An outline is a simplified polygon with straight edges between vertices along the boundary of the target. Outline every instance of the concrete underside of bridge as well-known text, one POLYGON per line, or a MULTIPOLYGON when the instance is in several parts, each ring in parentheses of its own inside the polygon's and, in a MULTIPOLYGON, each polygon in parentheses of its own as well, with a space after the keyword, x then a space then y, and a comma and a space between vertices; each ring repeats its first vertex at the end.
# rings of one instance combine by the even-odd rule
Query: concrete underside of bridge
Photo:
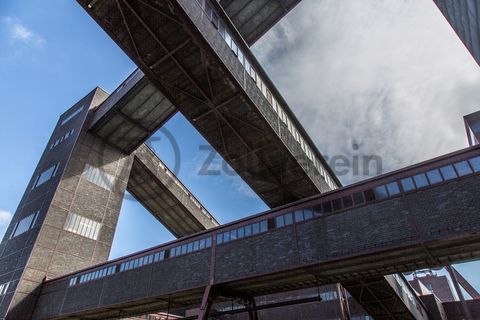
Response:
MULTIPOLYGON (((158 3, 154 6, 141 2, 109 1, 97 1, 90 9, 87 1, 79 1, 89 13, 117 43, 140 67, 145 74, 166 98, 174 104, 232 167, 271 208, 326 191, 330 188, 277 115, 213 25, 205 17, 195 1, 175 1, 158 3)), ((295 119, 294 115, 286 108, 291 118, 295 119)), ((149 121, 148 114, 143 121, 149 121)), ((304 131, 303 136, 309 137, 304 131)), ((302 126, 297 122, 297 128, 302 126)))
POLYGON ((134 153, 134 158, 130 175, 127 186, 127 190, 144 206, 176 237, 181 237, 212 228, 219 225, 219 224, 181 183, 151 149, 145 145, 141 145, 134 153))
POLYGON ((373 319, 378 320, 396 319, 399 320, 429 320, 427 313, 420 302, 415 293, 409 286, 408 281, 400 275, 388 275, 386 276, 379 276, 370 278, 356 279, 352 281, 346 281, 341 284, 368 313, 373 319), (406 295, 408 297, 401 297, 406 295))
POLYGON ((235 292, 243 296, 256 296, 333 283, 354 281, 425 268, 442 266, 480 258, 480 219, 478 215, 480 178, 477 174, 456 181, 396 198, 308 221, 304 223, 270 231, 260 235, 217 246, 214 259, 210 249, 170 259, 73 287, 68 287, 68 278, 53 280, 45 283, 36 308, 35 319, 61 319, 69 317, 102 318, 118 316, 119 312, 144 312, 166 308, 170 305, 180 306, 199 305, 214 271, 214 285, 219 292, 235 292))
POLYGON ((123 152, 129 154, 138 147, 169 119, 177 110, 165 96, 160 92, 146 79, 141 71, 137 70, 108 97, 95 111, 93 119, 90 126, 90 131, 107 143, 117 148, 123 152))

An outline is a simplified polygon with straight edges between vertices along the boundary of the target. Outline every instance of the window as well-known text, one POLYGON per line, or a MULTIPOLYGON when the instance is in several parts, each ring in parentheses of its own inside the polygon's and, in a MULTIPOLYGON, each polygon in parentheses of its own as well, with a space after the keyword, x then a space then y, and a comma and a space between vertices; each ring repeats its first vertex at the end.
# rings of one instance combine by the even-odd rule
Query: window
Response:
POLYGON ((396 195, 400 193, 400 191, 397 181, 390 183, 386 185, 387 190, 389 195, 392 196, 396 195))
POLYGON ((324 213, 328 213, 332 212, 332 206, 331 202, 327 201, 329 202, 326 202, 322 203, 322 208, 324 213))
POLYGON ((425 174, 422 173, 422 174, 415 175, 413 178, 417 187, 418 188, 422 188, 428 186, 428 181, 425 174))
POLYGON ((223 243, 223 234, 217 234, 216 241, 217 244, 219 244, 223 243))
POLYGON ((231 230, 230 233, 230 238, 232 241, 237 239, 237 230, 235 229, 236 230, 231 230))
POLYGON ((212 22, 215 26, 217 29, 219 24, 219 19, 217 14, 214 12, 212 12, 212 22))
POLYGON ((73 135, 73 134, 75 130, 76 129, 72 129, 69 131, 61 137, 59 138, 51 144, 50 149, 52 149, 61 143, 66 140, 73 135))
POLYGON ((355 205, 359 205, 364 203, 363 194, 360 192, 358 192, 353 194, 353 200, 355 205))
POLYGON ((92 166, 88 164, 86 164, 84 170, 82 174, 85 179, 103 188, 108 190, 112 190, 114 182, 114 177, 111 175, 98 168, 92 166))
POLYGON ((285 223, 285 225, 289 225, 293 224, 293 218, 292 213, 288 213, 284 215, 285 223))
POLYGON ((378 199, 383 199, 388 197, 388 195, 386 187, 383 185, 379 186, 374 188, 375 198, 378 199))
POLYGON ((251 235, 252 235, 252 226, 250 225, 246 226, 245 227, 245 236, 247 237, 251 235))
POLYGON ((402 187, 405 192, 410 191, 415 189, 415 184, 414 186, 413 179, 410 177, 409 177, 401 180, 402 187))
POLYGON ((302 210, 296 210, 295 213, 295 222, 300 222, 304 220, 303 214, 302 210))
POLYGON ((71 278, 69 282, 69 286, 72 286, 76 284, 77 282, 77 277, 73 277, 75 278, 71 278))
POLYGON ((263 221, 261 221, 260 224, 260 232, 266 232, 268 229, 267 221, 265 220, 263 221))
POLYGON ((28 215, 28 216, 21 219, 16 223, 12 231, 10 238, 11 239, 15 237, 28 231, 33 228, 38 217, 39 213, 39 211, 37 211, 32 214, 28 215))
POLYGON ((240 229, 239 227, 237 234, 238 232, 238 238, 243 238, 245 235, 245 230, 242 226, 240 229))
POLYGON ((318 217, 322 215, 322 207, 321 205, 317 205, 313 207, 313 215, 316 217, 318 217))
POLYGON ((163 251, 159 252, 158 252, 154 254, 154 256, 153 261, 156 262, 157 262, 164 259, 165 252, 163 251))
POLYGON ((253 67, 252 67, 250 71, 250 74, 252 78, 256 83, 257 81, 257 76, 255 71, 253 67))
POLYGON ((231 46, 232 39, 229 33, 227 32, 229 31, 225 31, 225 41, 230 48, 231 46))
POLYGON ((342 203, 340 198, 332 200, 333 208, 334 211, 337 211, 342 209, 342 203))
POLYGON ((320 298, 321 296, 322 301, 329 301, 336 300, 337 298, 337 292, 335 291, 327 291, 329 292, 324 292, 320 293, 320 298))
POLYGON ((223 23, 219 22, 219 24, 218 29, 221 36, 221 37, 225 39, 225 27, 223 23))
POLYGON ((64 227, 64 230, 77 234, 90 239, 97 240, 102 224, 79 215, 70 212, 67 217, 64 227))
POLYGON ((353 203, 352 196, 344 196, 342 199, 343 202, 343 206, 346 208, 353 206, 353 203))
POLYGON ((470 159, 469 162, 470 163, 472 167, 475 172, 480 172, 480 157, 477 157, 470 159))
POLYGON ((250 62, 246 59, 248 58, 244 58, 244 61, 245 65, 244 65, 248 75, 249 73, 250 75, 250 70, 251 66, 250 62))
POLYGON ((205 3, 205 12, 209 20, 210 19, 211 19, 212 10, 209 4, 207 3, 205 3))
POLYGON ((313 213, 311 208, 308 208, 304 209, 304 219, 307 220, 312 219, 313 217, 313 213))
POLYGON ((441 173, 444 179, 446 180, 450 180, 456 178, 457 176, 452 165, 447 165, 447 166, 440 168, 441 173))
POLYGON ((375 200, 375 194, 373 190, 371 189, 364 191, 365 198, 366 202, 371 202, 375 200))
POLYGON ((259 223, 256 223, 252 225, 252 232, 253 236, 254 234, 258 234, 260 231, 260 227, 259 223))
POLYGON ((275 219, 275 224, 277 228, 280 228, 284 226, 285 225, 284 220, 284 216, 277 216, 275 219))
POLYGON ((0 286, 0 295, 2 295, 6 294, 10 284, 10 282, 6 282, 8 283, 5 283, 1 285, 0 286))
MULTIPOLYGON (((71 278, 69 282, 69 286, 74 286, 74 285, 105 277, 106 276, 114 274, 116 271, 116 265, 108 267, 98 270, 94 271, 84 274, 79 277, 75 277, 71 278)), ((120 269, 119 267, 120 272, 128 270, 134 268, 134 263, 139 261, 139 259, 134 260, 126 262, 120 264, 120 269)), ((146 258, 143 263, 146 264, 146 258)))
POLYGON ((223 235, 223 242, 225 242, 225 243, 230 241, 230 232, 226 231, 228 232, 224 232, 223 235))
POLYGON ((464 176, 473 173, 467 161, 460 161, 462 162, 455 163, 454 166, 459 176, 464 176))
POLYGON ((443 180, 439 170, 437 169, 433 170, 432 170, 426 173, 428 179, 430 183, 430 184, 434 184, 442 182, 443 180))
POLYGON ((242 51, 241 50, 240 48, 238 51, 238 59, 243 66, 245 62, 244 61, 244 55, 242 51))
POLYGON ((58 163, 52 166, 40 174, 36 179, 33 185, 32 189, 33 189, 43 184, 49 180, 56 175, 60 163, 58 161, 58 163))
POLYGON ((79 108, 71 114, 62 120, 61 125, 62 126, 68 122, 72 119, 77 115, 83 111, 84 107, 85 106, 83 106, 79 108))

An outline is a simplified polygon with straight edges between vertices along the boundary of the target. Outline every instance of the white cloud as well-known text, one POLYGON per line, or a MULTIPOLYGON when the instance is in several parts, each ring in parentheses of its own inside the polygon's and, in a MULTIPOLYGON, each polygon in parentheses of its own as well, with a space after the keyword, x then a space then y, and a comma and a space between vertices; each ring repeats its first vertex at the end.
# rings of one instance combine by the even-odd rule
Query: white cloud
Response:
MULTIPOLYGON (((480 69, 431 0, 410 0, 392 1, 364 0, 360 1, 342 0, 304 0, 255 46, 254 50, 293 110, 319 147, 322 152, 330 156, 345 155, 349 160, 355 155, 374 154, 382 157, 384 170, 390 170, 465 147, 466 143, 462 116, 480 108, 480 69), (352 143, 358 143, 360 147, 357 151, 352 150, 352 143)), ((345 184, 364 177, 348 175, 341 178, 345 184)))
POLYGON ((18 43, 32 47, 42 47, 45 43, 45 39, 35 32, 30 29, 21 22, 17 17, 8 16, 1 19, 8 33, 8 36, 12 44, 18 43))
POLYGON ((12 213, 6 210, 0 210, 0 239, 3 238, 4 235, 11 220, 13 216, 12 213))
POLYGON ((0 227, 4 227, 8 225, 10 222, 13 216, 11 212, 4 210, 0 210, 0 227))

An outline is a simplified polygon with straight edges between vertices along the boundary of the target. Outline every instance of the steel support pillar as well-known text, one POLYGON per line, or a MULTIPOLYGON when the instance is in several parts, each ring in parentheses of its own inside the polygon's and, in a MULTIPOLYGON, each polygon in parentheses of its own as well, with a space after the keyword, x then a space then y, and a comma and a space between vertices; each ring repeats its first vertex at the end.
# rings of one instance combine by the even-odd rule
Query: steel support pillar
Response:
POLYGON ((466 303, 458 281, 456 273, 453 271, 451 266, 446 266, 448 267, 445 267, 449 274, 454 285, 455 290, 461 303, 464 315, 465 316, 466 320, 474 320, 466 303))
POLYGON ((197 318, 199 320, 207 320, 209 316, 211 307, 213 303, 214 299, 213 294, 213 290, 212 285, 208 285, 205 290, 199 312, 197 318))
POLYGON ((252 296, 252 298, 247 299, 247 303, 246 306, 248 310, 248 312, 249 320, 258 320, 258 318, 257 309, 255 300, 252 296))

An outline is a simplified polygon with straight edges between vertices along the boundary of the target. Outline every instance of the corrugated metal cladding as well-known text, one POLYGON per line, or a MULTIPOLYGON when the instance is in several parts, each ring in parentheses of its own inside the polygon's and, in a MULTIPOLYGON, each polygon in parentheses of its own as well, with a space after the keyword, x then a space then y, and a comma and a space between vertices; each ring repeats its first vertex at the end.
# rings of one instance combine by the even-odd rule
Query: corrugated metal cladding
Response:
POLYGON ((67 217, 65 224, 64 229, 73 233, 95 240, 97 240, 102 224, 70 212, 67 217))
POLYGON ((114 177, 111 175, 98 168, 92 166, 86 163, 83 173, 84 178, 93 183, 103 188, 108 190, 112 190, 114 182, 114 177))

